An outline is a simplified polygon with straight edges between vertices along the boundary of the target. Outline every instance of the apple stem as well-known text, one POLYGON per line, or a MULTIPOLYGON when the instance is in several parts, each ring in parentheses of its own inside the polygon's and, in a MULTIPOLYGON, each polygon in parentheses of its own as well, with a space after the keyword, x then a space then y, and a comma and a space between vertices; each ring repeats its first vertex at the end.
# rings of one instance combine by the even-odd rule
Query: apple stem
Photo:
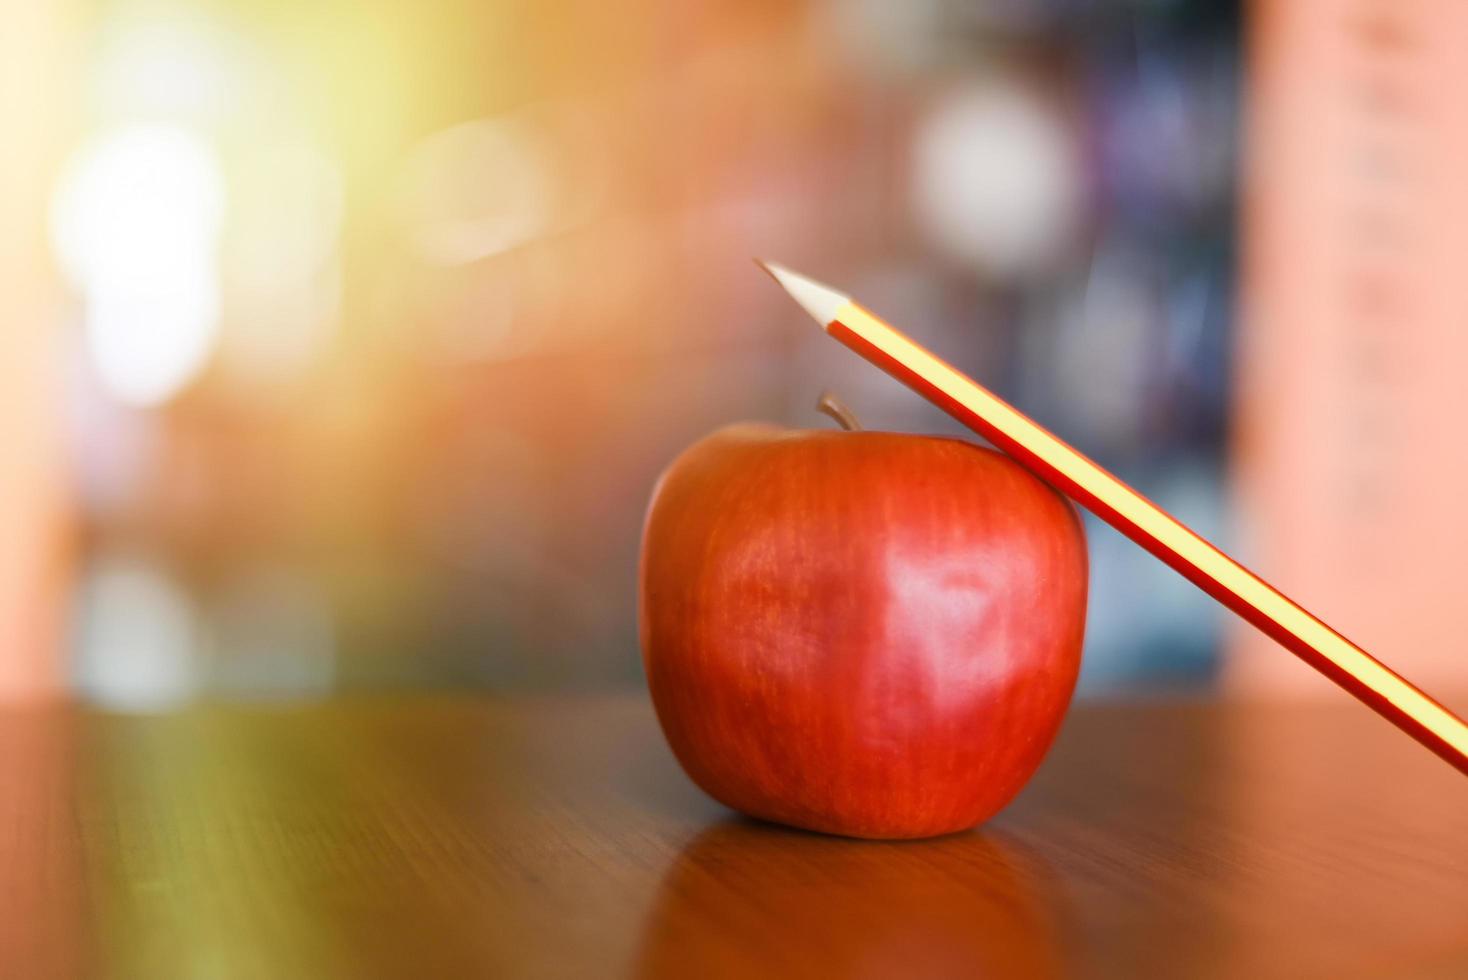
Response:
POLYGON ((831 417, 846 431, 862 431, 862 426, 855 413, 830 390, 822 391, 816 406, 817 410, 831 417))

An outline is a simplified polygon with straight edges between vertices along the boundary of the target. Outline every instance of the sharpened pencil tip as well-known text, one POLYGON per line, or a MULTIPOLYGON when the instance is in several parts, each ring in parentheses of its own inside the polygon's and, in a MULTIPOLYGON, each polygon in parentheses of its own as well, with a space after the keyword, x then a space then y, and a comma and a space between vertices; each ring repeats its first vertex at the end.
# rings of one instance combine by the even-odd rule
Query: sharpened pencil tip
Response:
POLYGON ((834 321, 840 308, 850 301, 849 297, 827 286, 773 262, 756 258, 755 262, 795 299, 798 304, 814 319, 824 327, 834 321))

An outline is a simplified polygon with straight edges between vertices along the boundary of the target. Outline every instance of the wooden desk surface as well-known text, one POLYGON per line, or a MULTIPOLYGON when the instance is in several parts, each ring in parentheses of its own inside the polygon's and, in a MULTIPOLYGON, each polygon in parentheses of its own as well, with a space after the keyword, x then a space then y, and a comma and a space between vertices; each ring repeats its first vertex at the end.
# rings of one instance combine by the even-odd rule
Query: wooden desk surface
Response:
POLYGON ((0 977, 595 977, 852 976, 1468 977, 1468 781, 1354 704, 1299 710, 1178 705, 1077 708, 1041 773, 1016 803, 983 831, 920 843, 866 843, 815 836, 740 820, 701 796, 678 772, 643 698, 539 700, 410 699, 350 701, 300 708, 213 708, 167 717, 123 718, 60 710, 0 711, 0 977))

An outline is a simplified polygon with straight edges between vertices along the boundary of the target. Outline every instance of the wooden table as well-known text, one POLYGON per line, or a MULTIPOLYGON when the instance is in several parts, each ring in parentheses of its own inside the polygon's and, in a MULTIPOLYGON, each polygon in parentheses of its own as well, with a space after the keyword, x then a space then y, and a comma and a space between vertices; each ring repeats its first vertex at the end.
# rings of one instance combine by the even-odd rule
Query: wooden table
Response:
POLYGON ((0 977, 202 977, 828 977, 1021 976, 1468 977, 1468 781, 1354 704, 1299 710, 1164 704, 1077 708, 1041 773, 1016 803, 982 831, 918 843, 866 843, 811 835, 741 820, 703 797, 677 770, 642 696, 607 699, 382 699, 277 708, 210 708, 168 717, 127 718, 56 709, 0 712, 0 977))

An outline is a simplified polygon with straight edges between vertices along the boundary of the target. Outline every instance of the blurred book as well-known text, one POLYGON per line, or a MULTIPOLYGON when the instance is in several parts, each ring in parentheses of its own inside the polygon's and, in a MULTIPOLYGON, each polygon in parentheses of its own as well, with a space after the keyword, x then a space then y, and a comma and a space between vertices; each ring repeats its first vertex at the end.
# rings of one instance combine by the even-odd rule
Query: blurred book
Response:
MULTIPOLYGON (((1468 512, 1461 505, 1468 468, 1468 446, 1459 429, 1468 400, 1461 368, 1468 362, 1468 293, 1463 289, 1462 256, 1468 252, 1468 122, 1457 93, 1467 74, 1468 6, 1447 0, 1403 6, 1333 2, 1258 2, 1252 7, 1244 194, 1244 309, 1238 364, 1235 470, 1245 562, 1328 623, 1418 684, 1438 693, 1468 686, 1468 659, 1461 640, 1462 557, 1468 549, 1468 512)), ((1245 693, 1328 694, 1329 683, 1255 631, 1241 626, 1233 637, 1225 678, 1245 693)))

